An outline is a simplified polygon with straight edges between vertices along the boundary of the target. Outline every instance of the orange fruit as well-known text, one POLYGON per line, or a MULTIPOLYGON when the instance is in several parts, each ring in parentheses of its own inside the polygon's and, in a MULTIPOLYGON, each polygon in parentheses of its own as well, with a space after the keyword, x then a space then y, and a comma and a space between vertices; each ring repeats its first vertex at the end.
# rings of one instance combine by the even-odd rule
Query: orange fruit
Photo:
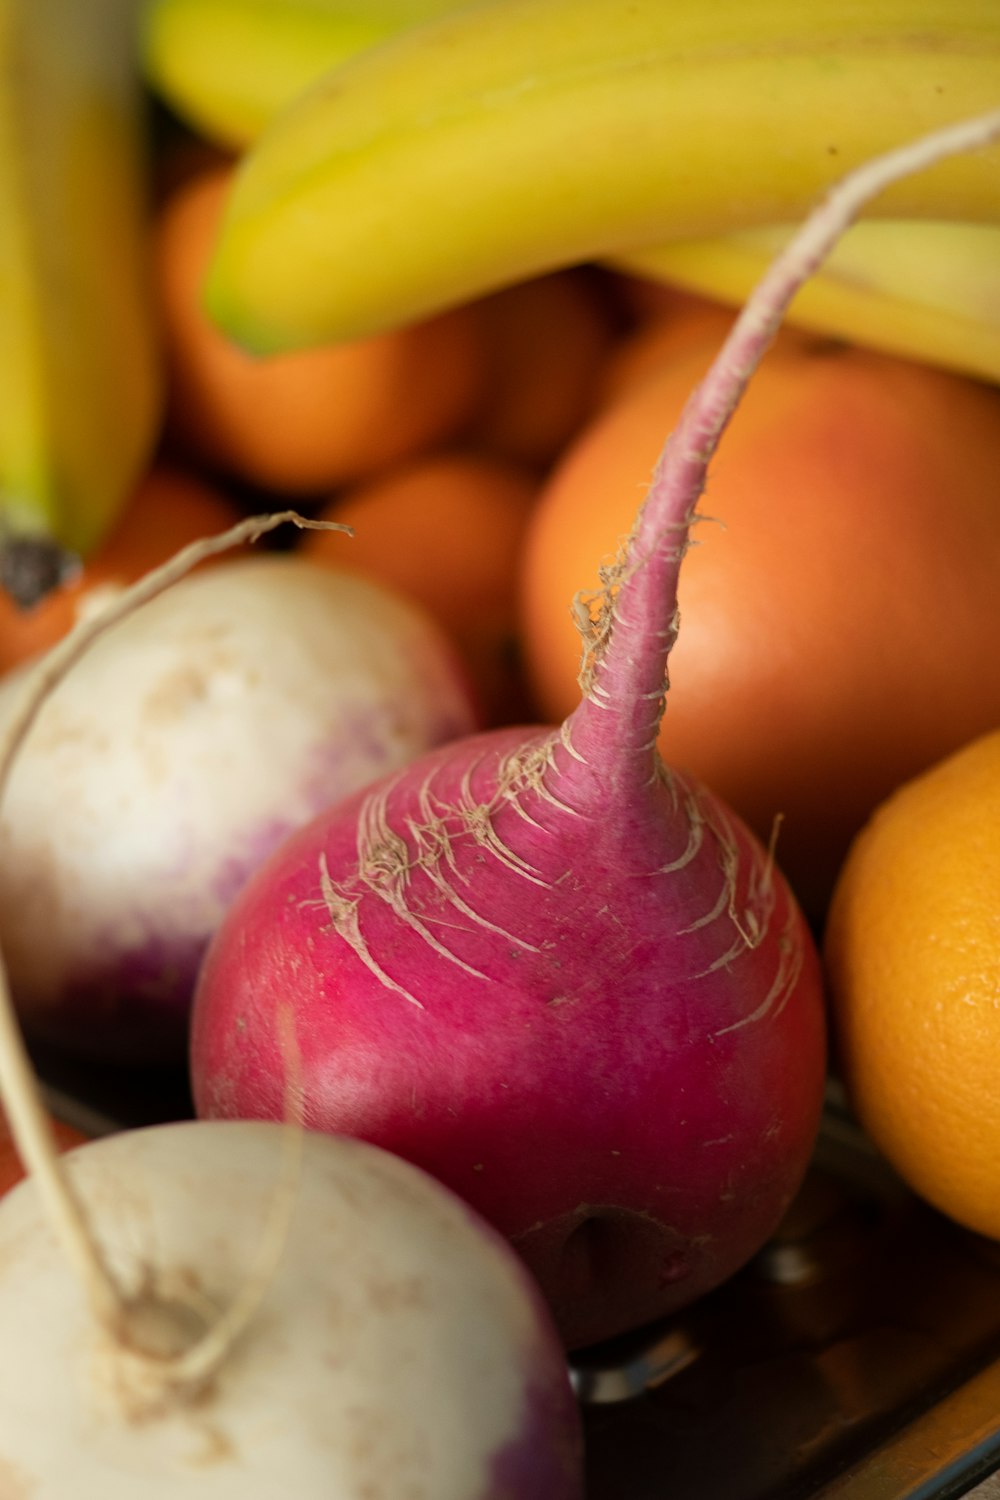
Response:
POLYGON ((240 519, 242 511, 228 496, 207 482, 180 469, 160 463, 141 480, 113 530, 93 556, 83 562, 79 572, 48 592, 38 603, 21 609, 6 593, 0 590, 0 672, 51 646, 73 626, 81 615, 97 605, 105 592, 122 588, 159 564, 188 543, 222 531, 240 519))
POLYGON ((483 387, 476 413, 464 435, 473 446, 540 469, 547 466, 595 408, 597 383, 614 337, 615 323, 600 280, 585 268, 573 268, 519 282, 468 305, 480 323, 483 340, 483 387))
POLYGON ((305 531, 299 547, 307 555, 340 568, 363 572, 416 601, 438 620, 463 657, 487 723, 498 723, 518 713, 516 588, 521 544, 539 482, 520 466, 492 457, 461 452, 448 452, 416 460, 346 492, 321 512, 322 516, 354 527, 354 538, 323 531, 305 531))
POLYGON ((849 851, 832 900, 825 942, 832 1022, 840 1072, 860 1124, 903 1179, 924 1199, 967 1228, 1000 1240, 1000 731, 983 736, 901 787, 881 805, 849 851))
MULTIPOLYGON (((766 842, 781 815, 776 855, 811 917, 820 920, 850 838, 893 787, 1000 721, 1000 616, 995 605, 1000 533, 995 477, 1000 470, 1000 391, 940 370, 795 334, 783 336, 767 355, 721 443, 700 509, 723 524, 698 524, 680 576, 680 634, 671 658, 670 691, 660 746, 665 759, 701 777, 740 812, 766 842)), ((597 569, 630 529, 665 438, 717 347, 713 338, 635 384, 581 433, 548 480, 532 513, 523 555, 523 641, 530 682, 544 716, 559 720, 577 703, 580 642, 570 608, 576 590, 597 589, 597 569)))
POLYGON ((603 405, 615 400, 642 380, 659 374, 672 363, 681 360, 691 349, 700 348, 706 367, 736 320, 736 311, 701 296, 677 291, 664 299, 660 310, 616 341, 608 354, 598 385, 598 401, 603 405))
POLYGON ((442 441, 468 418, 478 397, 483 343, 476 319, 467 306, 370 339, 261 358, 247 356, 216 329, 201 306, 201 290, 233 168, 223 167, 188 178, 166 199, 155 226, 155 265, 169 376, 169 424, 172 435, 194 456, 253 485, 292 495, 317 493, 367 475, 442 441))

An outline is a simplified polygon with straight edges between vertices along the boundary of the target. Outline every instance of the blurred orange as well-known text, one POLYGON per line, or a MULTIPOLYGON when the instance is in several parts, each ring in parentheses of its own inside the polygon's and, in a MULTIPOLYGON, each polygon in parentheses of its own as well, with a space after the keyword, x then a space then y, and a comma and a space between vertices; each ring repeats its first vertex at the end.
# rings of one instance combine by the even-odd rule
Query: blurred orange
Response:
POLYGON ((185 180, 163 205, 156 226, 156 270, 169 373, 169 427, 183 446, 207 463, 259 487, 293 495, 315 494, 366 476, 444 440, 468 418, 477 400, 482 376, 482 339, 475 317, 467 307, 366 340, 255 359, 242 352, 216 329, 200 306, 201 287, 233 169, 223 167, 185 180))
POLYGON ((232 500, 203 480, 177 468, 160 465, 151 470, 140 483, 112 533, 77 574, 45 595, 37 604, 23 609, 0 589, 0 672, 51 646, 69 631, 83 612, 96 604, 105 591, 125 587, 188 543, 227 529, 239 519, 242 512, 232 500))
POLYGON ((483 329, 485 372, 480 404, 466 435, 473 446, 537 467, 547 467, 594 408, 596 385, 604 359, 613 342, 616 326, 601 281, 585 268, 574 268, 520 282, 471 304, 483 329))
POLYGON ((599 406, 615 400, 634 385, 684 357, 691 349, 702 348, 706 369, 735 321, 736 311, 721 304, 689 293, 660 287, 662 295, 656 314, 645 319, 616 342, 606 357, 597 388, 599 406))
POLYGON ((516 588, 521 543, 539 482, 525 470, 497 458, 454 452, 420 459, 346 493, 323 512, 324 516, 355 527, 354 538, 318 530, 304 533, 300 546, 305 554, 349 570, 362 571, 422 604, 443 626, 462 654, 488 723, 523 716, 516 650, 516 588))

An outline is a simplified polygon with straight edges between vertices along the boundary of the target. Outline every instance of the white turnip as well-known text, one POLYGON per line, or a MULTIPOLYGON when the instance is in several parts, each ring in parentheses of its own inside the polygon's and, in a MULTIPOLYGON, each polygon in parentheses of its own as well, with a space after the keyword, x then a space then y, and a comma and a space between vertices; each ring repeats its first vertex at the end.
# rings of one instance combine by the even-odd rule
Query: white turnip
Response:
MULTIPOLYGON (((242 882, 279 840, 327 805, 442 741, 473 729, 476 719, 466 682, 448 643, 423 612, 376 584, 287 556, 263 555, 232 561, 189 577, 111 630, 52 693, 17 760, 0 823, 0 929, 20 1013, 34 1035, 104 1057, 183 1059, 193 981, 207 939, 242 882)), ((45 658, 0 684, 0 728, 9 722, 27 686, 45 666, 45 658)))
POLYGON ((676 581, 711 455, 789 300, 865 201, 882 186, 951 152, 987 143, 1000 125, 995 116, 883 158, 845 180, 803 229, 754 294, 665 448, 643 508, 606 585, 596 625, 585 608, 584 700, 558 730, 504 730, 451 745, 335 805, 282 845, 239 896, 212 943, 195 998, 192 1059, 196 1105, 203 1115, 273 1116, 282 1107, 275 1013, 290 1006, 301 1038, 306 1118, 312 1126, 359 1135, 411 1159, 451 1186, 512 1239, 541 1282, 569 1346, 596 1340, 679 1306, 735 1272, 775 1227, 804 1173, 819 1119, 825 1065, 823 1005, 814 943, 773 858, 715 796, 659 760, 655 746, 664 703, 667 658, 676 632, 676 581))
POLYGON ((208 1500, 354 1500, 377 1495, 448 1500, 577 1500, 581 1492, 579 1422, 560 1345, 535 1287, 510 1248, 451 1194, 411 1166, 360 1142, 310 1135, 298 1171, 283 1176, 284 1126, 270 1123, 190 1122, 125 1133, 79 1148, 65 1159, 72 1184, 95 1218, 103 1251, 125 1299, 121 1327, 108 1329, 98 1321, 51 1228, 35 1184, 21 1184, 0 1203, 0 1495, 46 1500, 208 1500), (295 1194, 280 1250, 252 1316, 219 1361, 202 1362, 192 1347, 262 1274, 256 1262, 277 1190, 295 1194))

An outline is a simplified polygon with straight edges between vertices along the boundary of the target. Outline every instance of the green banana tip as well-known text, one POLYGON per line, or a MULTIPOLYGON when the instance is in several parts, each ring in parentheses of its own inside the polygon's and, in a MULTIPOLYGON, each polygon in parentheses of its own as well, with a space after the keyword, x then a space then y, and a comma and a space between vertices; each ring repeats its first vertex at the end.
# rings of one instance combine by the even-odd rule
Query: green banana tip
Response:
POLYGON ((201 288, 201 308, 208 320, 227 340, 248 357, 261 358, 281 352, 278 346, 254 320, 248 317, 238 297, 234 295, 225 260, 216 255, 211 262, 201 288))

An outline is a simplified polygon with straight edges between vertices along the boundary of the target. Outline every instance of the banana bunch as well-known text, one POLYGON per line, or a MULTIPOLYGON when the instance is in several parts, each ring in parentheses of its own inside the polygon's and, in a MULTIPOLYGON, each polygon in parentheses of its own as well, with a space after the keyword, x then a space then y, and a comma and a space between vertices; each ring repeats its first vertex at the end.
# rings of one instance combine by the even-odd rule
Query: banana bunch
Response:
POLYGON ((381 40, 429 18, 456 9, 456 0, 148 0, 143 20, 141 44, 148 81, 181 118, 222 147, 239 148, 249 144, 278 111, 324 73, 381 40))
POLYGON ((57 555, 89 552, 118 513, 151 449, 160 425, 160 372, 147 270, 143 98, 138 65, 135 0, 0 0, 0 556, 4 580, 15 594, 21 591, 12 559, 25 535, 57 555))
MULTIPOLYGON (((698 289, 737 299, 765 249, 746 234, 796 220, 826 184, 863 158, 955 118, 987 109, 1000 99, 1000 9, 993 0, 871 0, 865 8, 824 0, 803 8, 784 0, 717 0, 698 8, 670 0, 485 0, 414 24, 337 64, 302 92, 275 102, 276 114, 245 152, 207 291, 216 320, 240 343, 260 353, 364 336, 574 260, 625 259, 674 278, 687 241, 687 264, 698 263, 698 289)), ((834 267, 809 301, 828 291, 838 302, 835 332, 998 378, 995 250, 1000 241, 1000 154, 995 149, 943 165, 884 194, 875 210, 896 227, 871 224, 853 251, 864 272, 834 267), (946 294, 898 287, 897 248, 905 236, 915 266, 931 257, 946 294)), ((278 34, 296 3, 260 0, 278 34)))

